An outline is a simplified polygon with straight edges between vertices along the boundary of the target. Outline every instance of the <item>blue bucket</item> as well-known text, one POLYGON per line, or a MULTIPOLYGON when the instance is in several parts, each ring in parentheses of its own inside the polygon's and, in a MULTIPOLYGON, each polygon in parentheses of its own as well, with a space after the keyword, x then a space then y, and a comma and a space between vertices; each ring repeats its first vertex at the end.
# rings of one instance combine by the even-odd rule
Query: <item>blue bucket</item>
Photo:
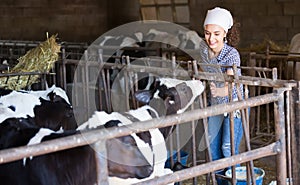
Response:
MULTIPOLYGON (((182 150, 180 150, 180 163, 185 166, 187 166, 188 153, 182 150)), ((171 168, 171 162, 170 153, 168 150, 168 157, 166 162, 165 163, 165 168, 171 168)), ((174 163, 178 160, 177 155, 177 151, 173 150, 172 155, 172 156, 174 163)))
MULTIPOLYGON (((246 167, 242 166, 244 167, 236 167, 236 178, 237 182, 236 185, 247 185, 247 174, 246 167)), ((263 183, 263 178, 265 174, 264 170, 260 168, 256 168, 255 166, 254 171, 256 178, 256 185, 262 185, 263 183)), ((232 177, 232 173, 231 169, 230 169, 225 172, 225 174, 226 176, 231 178, 232 177)))

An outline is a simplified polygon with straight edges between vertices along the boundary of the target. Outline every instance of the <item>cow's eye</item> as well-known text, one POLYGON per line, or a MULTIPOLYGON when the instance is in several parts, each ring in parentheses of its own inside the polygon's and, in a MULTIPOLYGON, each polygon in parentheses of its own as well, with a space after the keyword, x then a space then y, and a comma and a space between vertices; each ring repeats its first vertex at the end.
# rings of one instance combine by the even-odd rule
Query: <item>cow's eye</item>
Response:
POLYGON ((133 137, 131 136, 125 136, 124 138, 123 136, 121 140, 124 145, 129 146, 136 146, 136 143, 133 137))

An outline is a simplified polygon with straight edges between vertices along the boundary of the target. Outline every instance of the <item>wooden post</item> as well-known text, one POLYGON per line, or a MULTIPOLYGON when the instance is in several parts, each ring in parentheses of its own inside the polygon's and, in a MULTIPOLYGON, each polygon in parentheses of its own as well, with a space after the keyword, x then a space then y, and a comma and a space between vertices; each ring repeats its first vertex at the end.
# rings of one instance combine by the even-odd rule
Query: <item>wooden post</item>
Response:
MULTIPOLYGON (((254 108, 250 109, 250 115, 252 115, 248 118, 250 118, 249 125, 251 133, 254 132, 255 122, 256 124, 256 120, 255 118, 260 115, 256 115, 256 109, 259 109, 257 108, 254 108)), ((253 56, 257 53, 252 52, 250 54, 249 52, 249 57, 248 61, 249 61, 248 65, 249 67, 253 67, 257 66, 256 63, 257 63, 255 58, 253 56)), ((255 97, 256 95, 256 89, 257 87, 250 86, 249 89, 249 96, 251 97, 255 97)), ((248 70, 246 74, 252 77, 255 77, 256 75, 256 71, 254 70, 248 70)))
POLYGON ((293 184, 300 184, 300 168, 299 170, 300 162, 300 100, 299 102, 300 94, 300 82, 298 82, 297 87, 298 88, 293 88, 292 92, 292 96, 291 107, 292 107, 291 112, 291 136, 292 142, 291 140, 292 160, 292 166, 293 184))

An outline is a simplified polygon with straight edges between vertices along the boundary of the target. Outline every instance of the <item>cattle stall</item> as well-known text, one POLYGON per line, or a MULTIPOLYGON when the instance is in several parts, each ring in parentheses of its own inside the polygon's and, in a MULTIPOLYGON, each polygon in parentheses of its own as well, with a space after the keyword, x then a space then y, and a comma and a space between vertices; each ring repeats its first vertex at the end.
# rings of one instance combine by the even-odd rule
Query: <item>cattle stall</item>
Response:
MULTIPOLYGON (((209 159, 198 161, 197 140, 195 134, 193 134, 191 151, 193 159, 191 163, 191 168, 177 172, 169 176, 154 180, 152 184, 163 184, 170 182, 182 181, 203 174, 209 174, 213 171, 226 166, 231 166, 243 162, 247 163, 251 170, 251 161, 256 159, 271 155, 277 155, 278 173, 277 180, 282 184, 286 173, 285 168, 289 172, 287 177, 293 177, 291 174, 291 165, 286 168, 283 163, 283 161, 287 161, 291 164, 291 150, 289 149, 291 137, 287 131, 284 136, 287 140, 287 154, 277 148, 285 149, 283 143, 281 130, 277 127, 282 127, 283 116, 287 125, 293 120, 289 120, 295 106, 285 103, 290 101, 290 89, 298 86, 296 82, 278 79, 277 68, 272 68, 254 65, 250 67, 241 67, 245 74, 250 74, 252 70, 252 75, 244 75, 238 79, 227 77, 219 77, 222 82, 224 79, 238 83, 243 83, 249 90, 250 97, 244 102, 233 102, 223 107, 206 107, 205 102, 205 92, 201 97, 193 110, 182 114, 180 122, 173 116, 164 118, 163 125, 158 125, 158 120, 146 122, 149 127, 142 126, 136 123, 137 127, 136 131, 141 131, 141 126, 144 130, 151 128, 167 126, 171 124, 177 124, 191 122, 192 133, 196 132, 196 125, 202 124, 205 128, 205 119, 209 116, 225 112, 230 112, 237 109, 244 109, 248 107, 257 108, 261 106, 269 107, 267 113, 279 109, 279 115, 273 114, 266 119, 272 120, 275 126, 273 131, 269 131, 273 138, 254 151, 249 146, 253 138, 250 132, 254 129, 251 125, 257 126, 258 122, 263 119, 257 118, 257 120, 251 121, 252 115, 247 122, 249 131, 248 136, 245 135, 246 151, 242 153, 238 156, 234 156, 230 159, 216 162, 209 162, 209 159), (264 88, 269 90, 261 90, 251 95, 251 88, 257 89, 264 88), (287 101, 282 101, 284 97, 287 101), (197 109, 201 106, 201 111, 197 109), (281 115, 283 111, 285 115, 281 115), (257 74, 253 73, 254 70, 257 74)), ((113 64, 101 64, 101 61, 91 61, 87 52, 71 54, 62 50, 62 58, 58 63, 56 80, 67 90, 71 82, 83 89, 88 89, 90 79, 86 72, 89 71, 89 66, 103 65, 105 69, 116 68, 122 68, 129 64, 130 58, 126 57, 115 57, 123 62, 117 65, 113 64), (82 65, 79 79, 68 79, 66 75, 70 65, 73 65, 73 70, 82 65), (63 78, 65 80, 57 80, 63 78), (79 61, 86 61, 82 63, 79 61)), ((161 62, 168 62, 171 68, 155 67, 141 66, 143 67, 135 66, 128 68, 128 72, 138 72, 142 70, 154 73, 162 74, 176 78, 180 78, 180 74, 187 72, 191 77, 199 78, 204 81, 219 78, 198 71, 193 61, 177 61, 174 57, 170 60, 155 59, 161 62), (179 63, 185 68, 182 71, 177 68, 179 63)), ((98 141, 99 137, 92 133, 91 136, 84 136, 92 139, 83 143, 73 143, 72 139, 80 139, 81 136, 77 136, 68 138, 64 141, 59 143, 62 147, 61 149, 78 146, 98 141)), ((26 150, 17 150, 19 154, 27 156, 33 156, 43 154, 49 151, 49 146, 57 149, 57 143, 52 145, 51 144, 45 147, 41 145, 40 148, 29 147, 30 151, 26 150)), ((103 82, 99 83, 101 91, 99 95, 105 97, 98 100, 109 100, 110 88, 105 86, 109 80, 108 69, 101 73, 103 82)), ((90 100, 87 99, 89 90, 83 96, 84 102, 74 99, 74 105, 76 108, 76 101, 80 111, 84 109, 84 113, 91 112, 94 110, 88 110, 90 100), (84 106, 79 106, 82 102, 84 106)), ((102 137, 102 139, 108 139, 133 132, 121 127, 122 134, 111 132, 112 135, 102 137)), ((172 150, 174 145, 180 146, 178 138, 181 135, 180 130, 176 129, 174 144, 172 144, 173 140, 169 140, 172 150)), ((106 109, 112 112, 110 102, 99 103, 99 109, 106 109)), ((22 156, 12 159, 4 152, 3 162, 7 162, 11 160, 21 159, 22 156)), ((98 56, 101 56, 101 50, 99 50, 98 56)), ((198 180, 194 178, 194 184, 198 180)), ((270 129, 274 125, 269 125, 270 129)), ((291 131, 290 126, 287 130, 291 131)), ((211 173, 212 178, 215 175, 211 173)), ((153 59, 144 59, 147 60, 155 60, 153 59)), ((107 172, 102 173, 107 174, 107 172)))
MULTIPOLYGON (((133 123, 132 127, 121 127, 117 130, 111 130, 109 133, 105 132, 97 132, 93 131, 86 133, 49 142, 34 146, 29 146, 12 149, 4 150, 0 152, 1 160, 2 163, 24 158, 25 157, 34 156, 78 146, 94 143, 98 145, 104 146, 105 139, 108 139, 129 134, 133 132, 141 132, 153 128, 169 126, 175 124, 180 124, 197 120, 204 120, 209 116, 215 115, 226 112, 231 112, 238 109, 247 109, 247 108, 275 102, 275 109, 274 107, 276 124, 276 140, 269 145, 253 150, 250 147, 248 128, 247 124, 244 125, 246 142, 247 142, 247 151, 243 152, 239 155, 235 155, 229 158, 211 162, 206 162, 201 164, 197 164, 188 168, 163 177, 154 179, 143 183, 144 184, 164 184, 172 182, 181 181, 204 174, 209 173, 221 168, 241 163, 249 163, 249 169, 252 169, 251 161, 259 158, 273 155, 277 155, 277 178, 278 184, 282 184, 287 175, 286 158, 286 140, 284 113, 285 113, 284 104, 285 93, 289 91, 296 84, 290 83, 290 89, 284 85, 288 82, 280 81, 275 81, 268 79, 254 79, 251 77, 242 77, 236 79, 225 76, 226 80, 247 85, 258 85, 257 80, 260 80, 260 85, 273 84, 277 89, 271 93, 249 98, 244 101, 232 102, 228 104, 199 108, 181 114, 179 120, 177 116, 167 116, 162 118, 144 122, 139 122, 133 123)), ((99 184, 106 184, 107 173, 104 167, 106 163, 104 159, 99 159, 99 164, 104 168, 99 168, 99 184)), ((209 80, 216 77, 212 75, 199 72, 193 76, 202 80, 209 80)), ((99 152, 105 153, 105 147, 100 148, 104 150, 99 152)), ((149 72, 153 72, 153 69, 149 68, 149 72)), ((220 81, 225 79, 220 77, 220 81)), ((140 70, 138 66, 136 70, 140 70)), ((146 66, 144 70, 148 70, 146 66)))
MULTIPOLYGON (((262 71, 260 70, 252 70, 244 71, 244 75, 255 76, 253 77, 270 78, 276 80, 278 79, 283 80, 294 80, 298 81, 297 77, 298 71, 298 67, 300 60, 300 53, 294 53, 274 51, 270 51, 268 46, 265 52, 241 52, 242 58, 243 59, 242 64, 243 66, 254 67, 259 67, 265 70, 262 71)), ((274 131, 271 125, 273 121, 271 119, 272 115, 269 105, 264 106, 260 106, 255 109, 251 109, 251 115, 253 115, 251 122, 256 124, 251 126, 251 133, 253 136, 253 141, 259 145, 263 145, 271 141, 274 136, 274 131), (262 120, 267 120, 264 122, 260 121, 262 120), (262 139, 260 138, 269 138, 267 139, 262 139)), ((271 87, 259 87, 255 88, 251 88, 249 96, 252 97, 263 93, 272 91, 274 89, 271 87)))

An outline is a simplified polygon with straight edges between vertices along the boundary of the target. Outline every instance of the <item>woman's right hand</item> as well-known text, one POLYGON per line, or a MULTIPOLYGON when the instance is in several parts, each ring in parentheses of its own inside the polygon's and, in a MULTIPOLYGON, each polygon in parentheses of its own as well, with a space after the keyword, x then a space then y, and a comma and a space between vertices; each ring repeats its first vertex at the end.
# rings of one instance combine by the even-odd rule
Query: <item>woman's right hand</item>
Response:
POLYGON ((221 97, 228 96, 228 85, 223 86, 225 87, 217 88, 215 83, 213 82, 211 82, 210 85, 210 90, 212 97, 216 97, 219 96, 221 97))

